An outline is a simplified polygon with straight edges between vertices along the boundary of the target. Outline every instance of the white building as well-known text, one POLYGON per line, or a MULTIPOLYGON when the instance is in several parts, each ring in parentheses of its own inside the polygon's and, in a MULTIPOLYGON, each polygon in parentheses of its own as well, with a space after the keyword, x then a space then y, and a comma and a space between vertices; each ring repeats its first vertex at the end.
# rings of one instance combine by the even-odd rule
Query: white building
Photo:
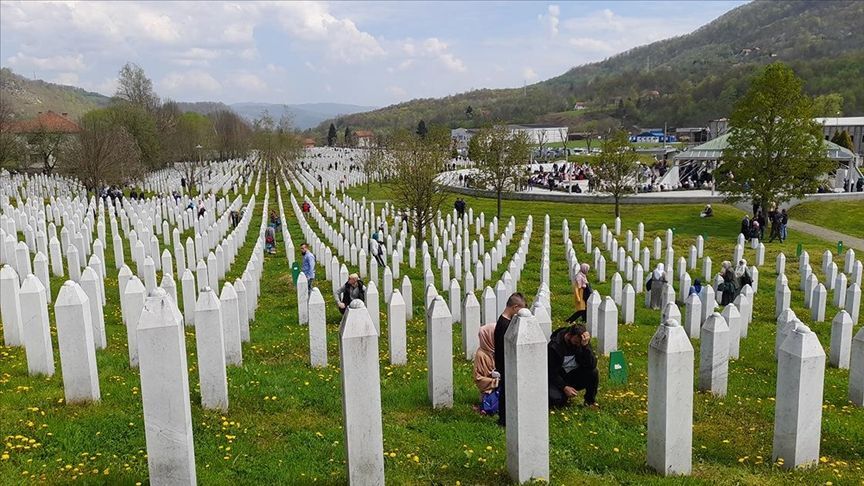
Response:
POLYGON ((528 135, 529 142, 536 145, 554 143, 558 143, 566 141, 568 136, 568 127, 564 126, 537 124, 523 124, 521 125, 508 125, 509 130, 513 133, 524 133, 528 135))
POLYGON ((864 143, 861 142, 864 137, 864 117, 828 117, 826 118, 815 118, 814 120, 823 126, 823 132, 825 140, 831 140, 835 133, 845 131, 850 135, 854 150, 853 151, 859 155, 864 155, 864 143))

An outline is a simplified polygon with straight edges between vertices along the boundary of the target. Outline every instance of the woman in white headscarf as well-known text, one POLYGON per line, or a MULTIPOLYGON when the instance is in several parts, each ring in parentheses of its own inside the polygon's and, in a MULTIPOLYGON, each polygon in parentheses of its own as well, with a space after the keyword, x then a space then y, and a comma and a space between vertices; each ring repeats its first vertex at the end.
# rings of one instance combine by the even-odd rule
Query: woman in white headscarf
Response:
POLYGON ((744 285, 748 285, 752 284, 752 278, 748 269, 746 259, 741 259, 738 263, 734 270, 734 274, 735 284, 737 292, 735 292, 739 294, 744 285))
POLYGON ((650 293, 651 291, 651 297, 650 301, 652 309, 660 309, 662 302, 662 297, 664 288, 667 281, 666 276, 665 267, 663 263, 658 263, 654 271, 653 272, 650 280, 651 284, 650 293))

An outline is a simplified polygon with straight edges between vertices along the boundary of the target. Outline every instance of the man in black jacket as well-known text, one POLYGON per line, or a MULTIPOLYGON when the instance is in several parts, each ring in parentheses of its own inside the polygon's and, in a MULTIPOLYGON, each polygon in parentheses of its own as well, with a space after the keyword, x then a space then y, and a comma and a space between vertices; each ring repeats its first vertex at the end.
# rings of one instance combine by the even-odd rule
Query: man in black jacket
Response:
POLYGON ((365 303, 366 293, 366 288, 363 282, 357 274, 350 274, 348 280, 340 290, 339 293, 339 300, 338 305, 340 313, 344 314, 345 311, 353 300, 358 299, 365 303))
POLYGON ((599 382, 599 374, 597 368, 597 359, 590 345, 590 335, 582 325, 575 325, 557 330, 550 336, 548 347, 548 374, 550 407, 565 406, 570 398, 575 397, 579 390, 585 390, 584 405, 597 408, 596 398, 599 382))
POLYGON ((506 333, 513 318, 522 308, 526 307, 526 301, 522 293, 515 292, 509 297, 503 310, 496 323, 494 333, 494 339, 495 349, 494 356, 495 368, 500 373, 498 392, 499 390, 499 415, 498 424, 502 426, 506 426, 505 368, 505 347, 504 338, 506 333))

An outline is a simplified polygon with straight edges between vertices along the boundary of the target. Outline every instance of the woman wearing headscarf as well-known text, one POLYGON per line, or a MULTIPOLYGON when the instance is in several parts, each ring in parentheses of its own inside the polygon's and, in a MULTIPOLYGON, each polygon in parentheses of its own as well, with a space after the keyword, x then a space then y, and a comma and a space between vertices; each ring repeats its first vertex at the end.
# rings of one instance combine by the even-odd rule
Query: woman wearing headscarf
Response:
MULTIPOLYGON (((479 346, 474 356, 474 367, 473 371, 475 384, 480 392, 480 399, 481 405, 476 410, 486 413, 496 413, 487 408, 486 404, 492 401, 487 395, 493 394, 497 394, 500 375, 495 368, 494 353, 495 349, 494 336, 495 324, 487 324, 480 327, 478 335, 479 339, 479 346)), ((494 400, 496 408, 497 408, 497 400, 494 400)))
POLYGON ((588 280, 588 273, 591 267, 586 263, 581 263, 579 272, 576 275, 573 286, 573 295, 575 312, 567 319, 567 322, 574 322, 580 319, 586 321, 587 305, 587 300, 590 295, 591 291, 588 280))
POLYGON ((688 296, 691 295, 696 294, 697 296, 701 294, 702 287, 701 280, 697 278, 693 283, 688 292, 688 296))
POLYGON ((747 263, 745 259, 741 259, 738 263, 734 270, 734 276, 736 288, 736 295, 743 289, 744 285, 751 285, 752 281, 751 274, 747 266, 747 263))
POLYGON ((721 300, 720 302, 721 306, 725 306, 733 302, 737 294, 735 280, 735 273, 730 261, 724 261, 722 264, 722 269, 720 275, 723 281, 718 286, 717 290, 721 295, 721 300))
POLYGON ((651 284, 650 287, 651 297, 650 301, 652 309, 660 309, 662 302, 662 298, 664 287, 667 282, 666 278, 665 265, 662 263, 658 263, 650 279, 651 284))

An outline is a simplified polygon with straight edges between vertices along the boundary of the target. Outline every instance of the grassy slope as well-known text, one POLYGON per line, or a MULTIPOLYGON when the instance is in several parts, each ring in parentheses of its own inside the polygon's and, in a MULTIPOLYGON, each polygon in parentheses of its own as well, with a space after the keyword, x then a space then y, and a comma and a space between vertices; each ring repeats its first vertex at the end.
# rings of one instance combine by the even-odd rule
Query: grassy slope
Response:
POLYGON ((864 200, 857 201, 821 201, 807 202, 794 207, 790 213, 790 218, 799 220, 820 226, 852 236, 864 239, 864 224, 861 219, 864 215, 864 200))
MULTIPOLYGON (((312 371, 308 366, 308 337, 305 329, 296 325, 296 299, 281 244, 279 254, 267 257, 258 317, 251 327, 252 342, 244 345, 244 366, 228 368, 230 411, 224 414, 200 409, 193 331, 187 333, 198 478, 201 484, 255 484, 276 482, 343 484, 345 475, 337 338, 339 312, 328 302, 329 368, 312 371)), ((9 459, 0 461, 0 482, 10 484, 34 474, 56 484, 77 477, 87 483, 129 484, 146 480, 147 470, 138 376, 127 365, 125 332, 120 320, 114 271, 106 282, 109 349, 97 353, 103 400, 99 405, 73 406, 64 405, 60 372, 51 379, 27 377, 24 353, 21 348, 2 348, 0 355, 0 427, 9 459), (13 447, 29 439, 41 446, 27 450, 13 447)), ((775 381, 772 260, 778 249, 794 256, 794 244, 806 240, 813 256, 829 245, 791 232, 787 244, 769 246, 749 338, 742 342, 742 358, 730 364, 729 396, 723 400, 697 393, 694 402, 694 477, 667 481, 679 483, 821 484, 856 484, 864 480, 864 411, 850 406, 846 399, 848 371, 827 369, 821 453, 827 463, 817 469, 787 473, 771 464, 775 381)), ((477 395, 470 378, 470 364, 455 355, 455 402, 453 410, 431 411, 426 398, 424 329, 421 318, 409 322, 409 364, 404 367, 388 367, 386 338, 380 341, 386 476, 391 484, 506 484, 506 453, 503 430, 469 409, 477 395)), ((590 412, 574 407, 550 415, 552 480, 559 484, 665 483, 645 466, 647 343, 656 328, 659 314, 638 305, 636 325, 619 327, 619 343, 631 366, 630 384, 613 388, 605 383, 607 360, 601 359, 601 412, 590 412)), ((561 220, 568 217, 578 250, 578 219, 583 216, 593 230, 613 220, 610 206, 504 202, 504 215, 517 218, 517 243, 528 214, 535 214, 534 232, 520 289, 532 296, 537 288, 543 213, 550 213, 553 311, 556 327, 570 312, 569 286, 561 240, 561 220)), ((721 256, 730 254, 740 212, 720 205, 712 221, 699 220, 697 206, 624 206, 623 228, 633 228, 640 219, 646 226, 646 240, 674 226, 679 235, 675 250, 680 254, 695 234, 707 234, 706 249, 718 266, 721 256)), ((263 197, 259 198, 248 241, 235 262, 234 276, 249 257, 263 197)), ((467 198, 469 206, 492 215, 495 201, 467 198)), ((414 303, 419 303, 421 272, 403 267, 414 281, 414 303)), ((813 326, 824 346, 829 343, 830 323, 813 326)), ((298 243, 299 230, 289 205, 286 226, 298 243)), ((373 186, 369 199, 382 200, 390 191, 373 186)), ((794 293, 793 308, 805 317, 800 294, 794 293)), ((789 263, 790 286, 797 288, 793 257, 789 263)), ((454 327, 454 348, 461 349, 458 325, 454 327)), ((107 250, 108 268, 113 269, 112 252, 107 250)), ((607 284, 598 284, 600 292, 609 292, 607 284)), ((358 199, 366 190, 354 190, 358 199)), ((60 280, 53 281, 55 296, 60 280)))

